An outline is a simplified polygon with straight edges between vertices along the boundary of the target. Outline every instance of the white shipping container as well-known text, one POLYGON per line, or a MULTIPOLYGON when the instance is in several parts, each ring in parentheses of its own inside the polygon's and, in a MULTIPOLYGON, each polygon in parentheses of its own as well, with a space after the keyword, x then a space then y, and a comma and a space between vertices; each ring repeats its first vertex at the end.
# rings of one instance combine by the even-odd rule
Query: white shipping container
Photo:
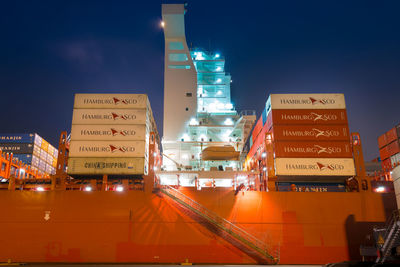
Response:
POLYGON ((48 150, 47 152, 52 155, 54 153, 54 149, 56 149, 51 145, 49 143, 48 150))
POLYGON ((397 207, 400 207, 400 166, 396 166, 392 171, 392 176, 394 187, 396 198, 397 203, 397 207))
POLYGON ((39 157, 38 157, 34 155, 32 157, 32 164, 31 162, 32 166, 38 167, 39 165, 39 157))
POLYGON ((47 161, 47 152, 45 150, 41 149, 40 154, 40 159, 44 161, 47 161))
POLYGON ((394 166, 399 165, 400 163, 400 153, 398 153, 390 157, 391 161, 391 165, 394 166))
POLYGON ((102 109, 118 109, 139 108, 143 109, 147 108, 148 99, 146 94, 141 94, 75 94, 74 108, 97 109, 97 108, 102 109))
POLYGON ((55 149, 53 153, 53 156, 56 160, 58 157, 58 149, 55 149))
POLYGON ((38 157, 40 157, 41 153, 41 149, 40 146, 39 146, 35 144, 33 150, 33 154, 38 157))
POLYGON ((34 143, 36 145, 39 147, 41 147, 42 141, 42 139, 39 135, 35 134, 34 143))
POLYGON ((267 116, 271 109, 346 109, 344 94, 271 94, 268 99, 266 103, 266 108, 267 116))
POLYGON ((84 175, 106 174, 121 175, 126 175, 145 174, 145 162, 143 158, 71 158, 71 156, 68 160, 68 174, 73 175, 79 174, 84 175))
POLYGON ((117 110, 109 109, 74 109, 73 113, 73 117, 72 124, 91 125, 115 125, 138 124, 146 124, 146 110, 142 109, 121 109, 117 110))
POLYGON ((291 176, 355 176, 355 171, 354 160, 351 158, 275 158, 275 167, 276 175, 291 176))
POLYGON ((49 163, 51 165, 53 161, 53 159, 54 159, 52 155, 48 153, 47 156, 46 160, 48 164, 49 163))
POLYGON ((146 134, 146 125, 72 125, 71 132, 71 140, 116 140, 114 141, 122 140, 120 141, 139 140, 144 141, 146 134))
POLYGON ((52 170, 52 166, 48 164, 46 164, 46 167, 45 172, 49 174, 51 174, 52 170))
POLYGON ((145 141, 77 141, 71 140, 70 144, 69 157, 145 157, 145 141))

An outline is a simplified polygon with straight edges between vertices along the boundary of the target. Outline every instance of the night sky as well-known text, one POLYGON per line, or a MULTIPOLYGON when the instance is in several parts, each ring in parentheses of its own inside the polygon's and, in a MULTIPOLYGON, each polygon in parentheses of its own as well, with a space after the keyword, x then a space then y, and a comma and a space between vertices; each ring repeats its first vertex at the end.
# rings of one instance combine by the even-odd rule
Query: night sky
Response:
MULTIPOLYGON (((232 74, 232 100, 238 110, 255 109, 259 117, 269 93, 345 93, 350 129, 361 133, 366 161, 378 156, 377 137, 400 122, 400 20, 399 15, 400 1, 223 1, 201 0, 189 2, 186 18, 186 33, 189 45, 221 53, 226 59, 226 70, 232 74)), ((56 146, 61 130, 70 130, 72 117, 73 99, 75 93, 145 93, 149 95, 159 130, 162 132, 164 44, 162 28, 158 27, 161 19, 161 1, 31 1, 5 0, 0 2, 0 133, 36 132, 56 146)))

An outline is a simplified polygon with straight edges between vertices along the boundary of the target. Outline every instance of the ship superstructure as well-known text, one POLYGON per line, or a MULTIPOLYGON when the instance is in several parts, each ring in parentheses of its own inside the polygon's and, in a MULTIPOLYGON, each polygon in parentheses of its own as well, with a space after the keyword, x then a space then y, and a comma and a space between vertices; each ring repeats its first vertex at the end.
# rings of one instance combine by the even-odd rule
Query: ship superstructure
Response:
POLYGON ((254 174, 241 171, 241 152, 256 117, 254 111, 237 112, 231 100, 230 89, 231 77, 225 70, 225 59, 219 52, 213 53, 200 48, 189 48, 186 41, 184 23, 185 5, 169 4, 162 7, 162 11, 165 42, 164 124, 164 136, 162 141, 164 158, 162 171, 158 172, 162 184, 189 186, 213 186, 232 187, 235 177, 248 177, 254 174))

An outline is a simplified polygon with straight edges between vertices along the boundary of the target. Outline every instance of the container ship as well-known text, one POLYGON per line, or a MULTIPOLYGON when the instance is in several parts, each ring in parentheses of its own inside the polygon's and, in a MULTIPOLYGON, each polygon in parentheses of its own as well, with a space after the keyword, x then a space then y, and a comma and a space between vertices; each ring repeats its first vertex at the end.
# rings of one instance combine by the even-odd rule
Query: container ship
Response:
POLYGON ((71 135, 64 131, 60 137, 55 174, 51 174, 44 186, 34 182, 27 187, 23 182, 26 177, 9 176, 2 180, 0 195, 1 207, 0 225, 4 230, 1 237, 0 261, 62 263, 123 263, 266 264, 316 264, 361 259, 360 248, 371 247, 373 227, 383 225, 395 206, 394 194, 375 193, 365 172, 360 135, 349 131, 344 94, 271 94, 267 99, 264 110, 258 118, 255 111, 245 110, 238 112, 231 101, 230 89, 231 77, 225 70, 225 60, 223 55, 198 48, 189 48, 185 36, 184 17, 187 6, 179 4, 163 4, 162 14, 165 43, 164 94, 164 115, 163 138, 159 136, 147 94, 75 94, 71 135))

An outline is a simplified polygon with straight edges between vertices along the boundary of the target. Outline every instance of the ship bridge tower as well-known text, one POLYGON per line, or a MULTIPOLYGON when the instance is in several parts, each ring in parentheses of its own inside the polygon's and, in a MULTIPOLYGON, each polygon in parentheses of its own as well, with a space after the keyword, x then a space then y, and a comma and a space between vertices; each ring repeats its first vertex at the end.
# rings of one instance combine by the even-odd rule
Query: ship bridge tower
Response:
MULTIPOLYGON (((231 76, 225 72, 225 59, 219 52, 212 53, 201 48, 189 48, 186 41, 184 24, 185 4, 162 4, 162 25, 164 27, 165 47, 164 86, 164 123, 162 144, 163 148, 163 171, 169 172, 192 171, 194 173, 179 173, 177 179, 175 174, 171 174, 169 184, 176 184, 176 180, 182 185, 193 186, 196 178, 214 176, 211 174, 199 174, 198 172, 221 170, 241 171, 240 155, 256 117, 254 111, 238 114, 231 100, 230 90, 231 76)), ((220 183, 232 185, 229 177, 223 177, 226 181, 220 183)), ((163 173, 164 183, 168 178, 168 173, 163 173)))

